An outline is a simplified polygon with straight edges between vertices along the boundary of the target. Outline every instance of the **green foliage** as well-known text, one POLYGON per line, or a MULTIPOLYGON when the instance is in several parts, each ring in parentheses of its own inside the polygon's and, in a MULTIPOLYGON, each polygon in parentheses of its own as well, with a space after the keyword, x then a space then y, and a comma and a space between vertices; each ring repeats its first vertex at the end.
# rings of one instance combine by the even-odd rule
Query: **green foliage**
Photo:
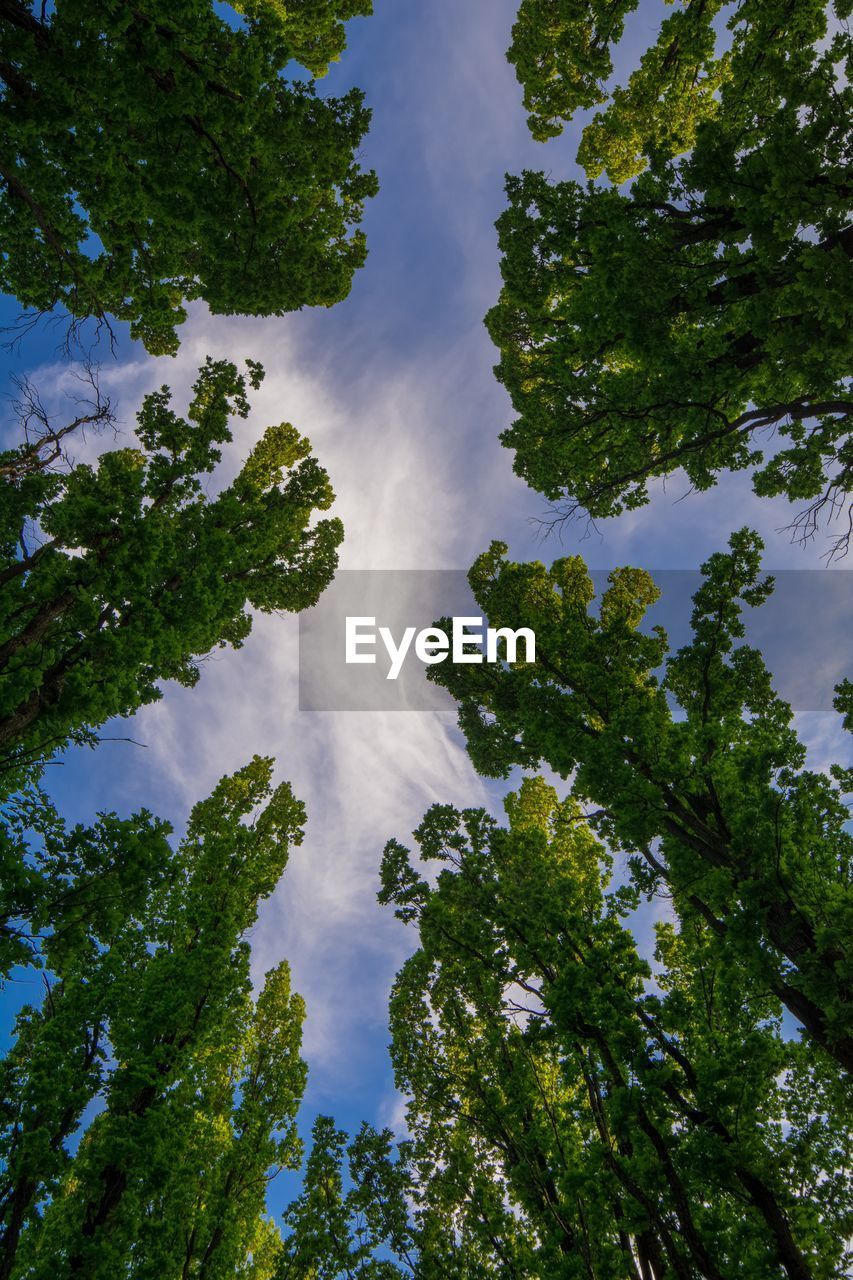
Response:
MULTIPOLYGON (((711 53, 716 3, 687 3, 672 15, 625 91, 616 89, 606 112, 585 131, 580 158, 593 177, 605 168, 615 183, 643 172, 627 193, 528 173, 507 179, 509 206, 498 222, 504 287, 486 322, 501 355, 497 371, 520 417, 501 439, 516 452, 516 469, 537 491, 596 517, 612 516, 647 503, 650 482, 682 467, 692 488, 708 489, 722 470, 752 469, 756 493, 809 502, 791 526, 803 538, 814 536, 820 517, 844 509, 851 486, 848 299, 851 291, 850 169, 851 47, 846 25, 836 23, 828 35, 824 4, 745 0, 732 15, 733 49, 716 60, 711 53)), ((619 7, 572 3, 529 6, 530 30, 549 51, 563 46, 540 9, 558 9, 567 23, 565 57, 586 75, 587 50, 596 74, 583 91, 548 71, 548 93, 563 85, 569 97, 563 115, 586 103, 609 68, 608 44, 619 35, 619 7)), ((846 531, 834 549, 847 547, 846 531)))
POLYGON ((674 1276, 692 1280, 836 1277, 850 1263, 845 1244, 853 1220, 844 1121, 850 1098, 829 1057, 780 1034, 780 1004, 757 971, 736 961, 711 923, 691 905, 665 913, 642 952, 635 940, 639 887, 608 888, 612 861, 575 796, 562 801, 541 778, 528 778, 506 799, 507 827, 484 812, 434 805, 416 832, 418 859, 394 840, 384 850, 380 899, 417 928, 420 947, 399 972, 391 999, 392 1056, 397 1085, 407 1099, 408 1138, 392 1151, 391 1135, 364 1126, 351 1145, 326 1117, 317 1120, 302 1193, 286 1212, 287 1235, 275 1280, 413 1276, 417 1280, 481 1280, 485 1277, 598 1280, 674 1276))
MULTIPOLYGON (((845 0, 827 6, 820 0, 741 0, 729 7, 720 0, 680 0, 660 23, 656 41, 645 50, 625 84, 613 84, 614 52, 624 34, 626 20, 637 7, 637 0, 521 0, 508 57, 522 86, 532 134, 539 142, 558 135, 578 111, 607 104, 583 129, 578 161, 593 179, 605 172, 616 185, 636 176, 651 162, 676 156, 692 148, 704 123, 716 119, 732 131, 763 122, 758 118, 771 102, 777 103, 780 85, 811 78, 814 85, 850 49, 843 28, 850 9, 845 0), (830 49, 823 45, 829 29, 832 36, 830 49)), ((642 34, 649 30, 651 13, 643 12, 642 34)))
POLYGON ((524 90, 524 106, 531 113, 528 122, 533 137, 540 141, 557 136, 576 110, 589 108, 606 100, 603 85, 612 73, 611 47, 623 34, 625 17, 637 7, 637 0, 620 0, 616 3, 598 0, 522 0, 512 32, 512 42, 508 57, 524 90))
POLYGON ((180 0, 167 6, 148 0, 129 6, 113 0, 59 0, 46 17, 31 0, 14 0, 3 6, 2 129, 0 216, 0 287, 39 312, 64 307, 75 319, 118 317, 155 355, 175 351, 186 302, 202 298, 215 313, 281 314, 308 305, 331 305, 347 295, 353 272, 365 259, 364 235, 357 229, 365 199, 376 193, 376 176, 361 171, 355 156, 370 119, 358 90, 330 99, 317 98, 313 83, 287 82, 281 73, 294 61, 320 76, 344 48, 343 20, 371 12, 371 0, 251 0, 235 5, 229 23, 210 0, 180 0))
POLYGON ((278 1168, 299 1163, 294 1118, 306 1075, 299 1056, 303 1004, 291 991, 286 963, 272 969, 256 1002, 251 997, 247 935, 256 918, 258 901, 271 893, 282 873, 290 846, 300 842, 304 811, 287 786, 271 787, 272 761, 256 758, 193 810, 184 839, 174 851, 166 839, 168 829, 145 813, 123 822, 108 814, 94 827, 68 830, 45 801, 32 798, 17 812, 15 829, 38 837, 29 902, 4 903, 7 924, 26 931, 33 948, 31 963, 45 974, 46 999, 41 1007, 27 1006, 18 1018, 15 1041, 2 1065, 4 1105, 0 1114, 0 1276, 7 1280, 85 1276, 223 1280, 236 1275, 269 1280, 281 1237, 265 1216, 266 1183, 278 1168))
POLYGON ((384 852, 382 898, 419 929, 420 948, 399 973, 391 1004, 392 1050, 398 1087, 409 1097, 410 1142, 403 1144, 421 1258, 415 1275, 448 1275, 431 1255, 430 1214, 446 1225, 474 1275, 617 1278, 647 1276, 713 1277, 832 1276, 842 1274, 851 1207, 844 1185, 843 1096, 821 1057, 779 1037, 777 1004, 755 973, 731 962, 712 928, 695 914, 657 924, 654 967, 640 953, 624 921, 639 900, 633 887, 605 892, 610 862, 574 797, 561 803, 542 779, 528 779, 505 801, 510 825, 505 829, 483 811, 434 805, 416 833, 421 863, 394 841, 384 852), (810 1145, 818 1124, 834 1136, 810 1145), (425 879, 419 867, 437 861, 440 871, 425 879))
POLYGON ((713 555, 703 568, 705 582, 694 597, 693 641, 667 659, 667 638, 660 628, 644 633, 638 626, 658 591, 648 574, 631 568, 613 571, 597 617, 588 612, 594 589, 580 556, 557 561, 551 566, 508 563, 499 543, 477 561, 469 576, 479 604, 493 627, 532 627, 537 639, 535 664, 432 667, 430 674, 460 701, 460 720, 474 764, 482 773, 505 777, 514 764, 535 767, 543 760, 563 778, 573 776, 576 795, 599 806, 595 827, 627 858, 642 889, 667 891, 684 917, 695 915, 716 934, 721 956, 783 1002, 812 1039, 849 1070, 853 1062, 849 941, 853 927, 851 840, 842 793, 850 778, 838 769, 833 778, 804 768, 804 750, 791 727, 791 709, 775 694, 760 654, 739 642, 743 634, 741 608, 760 604, 772 586, 760 578, 760 540, 747 530, 732 536, 729 553, 713 555))
POLYGON ((269 32, 280 44, 288 59, 298 62, 318 78, 325 75, 331 63, 339 60, 347 44, 343 23, 354 17, 370 15, 373 11, 372 0, 240 0, 232 7, 249 21, 250 27, 256 34, 269 32))
POLYGON ((166 839, 170 827, 145 811, 126 821, 111 814, 101 814, 90 828, 79 824, 69 830, 47 797, 33 786, 5 804, 1 827, 2 853, 0 881, 0 980, 8 975, 15 965, 35 963, 60 973, 81 954, 91 954, 109 943, 114 934, 163 881, 172 858, 166 839))
POLYGON ((158 681, 171 678, 190 686, 199 678, 198 659, 220 645, 239 647, 251 628, 250 608, 266 612, 301 609, 315 601, 334 573, 342 530, 338 520, 313 518, 334 500, 328 477, 309 452, 309 443, 287 424, 268 428, 233 481, 212 498, 207 496, 208 477, 220 459, 220 446, 231 439, 230 417, 248 415, 247 380, 256 388, 264 372, 252 361, 245 377, 231 362, 208 360, 199 373, 186 419, 173 411, 167 387, 146 397, 137 418, 138 446, 103 452, 96 465, 82 464, 61 470, 33 464, 32 449, 22 447, 0 457, 7 479, 0 489, 0 740, 7 779, 19 761, 49 753, 76 732, 96 727, 113 715, 126 715, 160 696, 158 681))
POLYGON ((407 1275, 387 1255, 389 1245, 405 1257, 411 1257, 412 1242, 404 1198, 408 1185, 404 1169, 391 1159, 391 1138, 387 1130, 379 1134, 365 1125, 347 1150, 345 1132, 336 1129, 330 1117, 319 1116, 312 1127, 312 1147, 304 1168, 302 1193, 287 1209, 283 1219, 288 1229, 273 1280, 333 1280, 337 1276, 357 1277, 361 1280, 390 1280, 407 1275), (344 1191, 345 1174, 349 1174, 351 1185, 344 1191))
MULTIPOLYGON (((572 794, 563 802, 541 778, 528 778, 505 801, 507 826, 484 812, 434 804, 415 833, 417 857, 393 840, 383 854, 381 900, 418 931, 419 948, 398 973, 391 999, 392 1056, 397 1086, 406 1098, 408 1138, 393 1151, 390 1133, 364 1127, 350 1145, 327 1117, 317 1120, 302 1193, 285 1214, 288 1233, 274 1280, 341 1280, 345 1277, 407 1277, 417 1280, 516 1280, 517 1276, 572 1280, 679 1277, 683 1280, 764 1280, 767 1276, 831 1280, 848 1267, 853 1204, 847 1177, 849 1088, 824 1050, 782 1034, 780 1000, 770 992, 765 972, 729 945, 730 936, 689 893, 673 893, 644 947, 637 946, 637 910, 645 890, 663 886, 668 874, 658 850, 654 884, 635 867, 635 881, 609 888, 613 857, 593 831, 597 821, 572 794)), ((601 608, 603 625, 636 627, 644 607, 643 577, 626 571, 601 608)), ((589 584, 565 574, 562 585, 579 609, 590 600, 589 584)), ((743 592, 756 603, 764 588, 744 586, 743 592)), ((737 628, 737 607, 730 601, 729 627, 737 628)))

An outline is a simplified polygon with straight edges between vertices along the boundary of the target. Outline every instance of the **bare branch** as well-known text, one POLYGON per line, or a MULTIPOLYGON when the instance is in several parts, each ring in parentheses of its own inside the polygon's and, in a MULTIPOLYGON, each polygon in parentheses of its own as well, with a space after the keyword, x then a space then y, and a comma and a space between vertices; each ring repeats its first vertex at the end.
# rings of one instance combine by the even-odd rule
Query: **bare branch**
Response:
POLYGON ((0 478, 10 483, 17 483, 26 476, 48 470, 62 463, 71 466, 66 450, 66 438, 78 432, 85 439, 86 426, 99 431, 117 422, 110 399, 102 394, 99 384, 97 367, 87 361, 72 374, 84 390, 68 397, 77 411, 75 417, 61 426, 55 424, 37 389, 26 377, 12 379, 20 395, 11 402, 25 442, 17 448, 0 455, 0 478))

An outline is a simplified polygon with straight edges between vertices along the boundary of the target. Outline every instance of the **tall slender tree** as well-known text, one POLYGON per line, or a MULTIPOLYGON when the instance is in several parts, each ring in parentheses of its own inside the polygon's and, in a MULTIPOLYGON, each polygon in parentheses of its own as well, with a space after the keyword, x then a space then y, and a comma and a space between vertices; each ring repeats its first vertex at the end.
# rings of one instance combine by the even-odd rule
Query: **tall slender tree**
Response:
MULTIPOLYGON (((478 602, 494 627, 529 625, 537 635, 534 663, 434 666, 429 675, 456 695, 471 757, 481 773, 505 777, 515 763, 534 768, 543 760, 563 777, 573 776, 576 794, 598 806, 597 827, 627 857, 639 885, 673 894, 679 909, 695 911, 707 922, 734 965, 745 965, 783 1002, 812 1039, 849 1071, 853 1061, 853 1007, 851 1003, 851 839, 844 796, 850 772, 837 767, 828 775, 805 768, 805 751, 791 725, 791 708, 776 695, 759 652, 738 643, 743 635, 742 608, 759 605, 773 587, 760 573, 760 540, 747 530, 732 536, 729 553, 713 555, 703 567, 705 581, 694 597, 693 640, 672 656, 662 628, 643 632, 639 623, 659 592, 649 574, 637 569, 614 570, 596 618, 588 611, 595 590, 580 556, 551 565, 507 563, 500 543, 479 559, 469 576, 478 602)), ((849 716, 851 687, 839 690, 837 706, 849 716)))
POLYGON ((849 1097, 827 1055, 781 1033, 781 1005, 754 969, 733 963, 716 930, 693 908, 670 910, 637 945, 638 886, 609 887, 613 861, 575 796, 562 801, 542 778, 528 778, 505 800, 506 826, 483 811, 435 804, 415 833, 417 856, 394 840, 384 850, 381 899, 418 930, 419 948, 398 973, 391 1000, 392 1055, 397 1085, 407 1100, 408 1137, 393 1151, 391 1135, 364 1127, 350 1145, 327 1117, 317 1121, 302 1193, 286 1212, 287 1234, 275 1280, 414 1277, 419 1280, 540 1277, 544 1280, 721 1280, 839 1276, 850 1262, 847 1241, 853 1214, 844 1123, 849 1097))
POLYGON ((379 1133, 364 1125, 354 1141, 348 1144, 347 1135, 327 1116, 319 1116, 312 1127, 312 1146, 304 1166, 302 1191, 284 1213, 285 1237, 273 1280, 334 1280, 345 1275, 353 1280, 395 1280, 410 1275, 416 1266, 416 1249, 405 1198, 412 1185, 406 1165, 393 1159, 390 1132, 379 1133))
POLYGON ((107 816, 94 828, 68 831, 44 801, 28 811, 29 831, 38 831, 45 891, 41 907, 17 918, 37 941, 31 963, 42 968, 47 992, 42 1008, 26 1007, 19 1017, 15 1042, 3 1063, 2 1172, 0 1191, 0 1275, 12 1278, 59 1276, 217 1279, 238 1274, 268 1277, 281 1240, 265 1212, 266 1185, 277 1169, 299 1160, 294 1119, 305 1081, 299 1051, 303 1005, 291 992, 286 963, 272 970, 257 1001, 251 997, 247 935, 256 917, 258 901, 273 892, 291 846, 300 842, 304 811, 287 786, 271 787, 272 761, 256 758, 193 809, 184 840, 173 850, 165 826, 144 813, 126 823, 107 816), (45 903, 51 903, 51 927, 42 929, 45 903))
POLYGON ((328 476, 309 453, 309 444, 287 423, 268 428, 232 482, 208 498, 206 479, 220 461, 220 446, 231 439, 230 418, 248 415, 247 383, 256 388, 264 372, 252 361, 245 376, 230 362, 208 360, 199 373, 186 419, 172 409, 168 387, 147 396, 138 415, 135 445, 103 453, 96 463, 58 469, 34 465, 31 444, 9 451, 0 461, 9 474, 0 488, 0 756, 7 778, 14 780, 18 763, 56 750, 73 733, 96 727, 112 716, 128 714, 160 696, 158 682, 167 678, 194 685, 199 675, 198 659, 220 645, 239 647, 251 628, 250 608, 265 612, 299 609, 314 602, 333 575, 343 530, 338 519, 314 519, 334 501, 328 476))
POLYGON ((779 1005, 755 971, 731 963, 714 930, 696 912, 657 924, 653 968, 624 923, 639 903, 636 887, 605 891, 610 862, 574 797, 562 802, 541 779, 528 779, 506 802, 510 826, 502 828, 482 810, 431 809, 416 834, 421 858, 443 868, 428 882, 405 848, 392 841, 385 851, 382 897, 419 928, 420 949, 399 974, 391 1005, 392 1050, 398 1086, 410 1097, 408 1161, 428 1202, 454 1222, 468 1249, 484 1256, 484 1274, 584 1277, 834 1276, 845 1264, 843 1240, 851 1210, 837 1136, 808 1150, 810 1127, 800 1111, 804 1093, 836 1136, 842 1127, 844 1098, 822 1056, 779 1036, 779 1005))

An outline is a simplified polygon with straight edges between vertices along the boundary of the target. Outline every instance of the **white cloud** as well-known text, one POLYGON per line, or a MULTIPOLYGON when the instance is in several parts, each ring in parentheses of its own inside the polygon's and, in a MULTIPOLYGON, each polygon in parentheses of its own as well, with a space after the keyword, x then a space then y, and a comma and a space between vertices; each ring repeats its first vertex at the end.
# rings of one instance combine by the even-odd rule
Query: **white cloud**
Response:
MULTIPOLYGON (((252 938, 257 978, 284 955, 291 961, 295 986, 308 1000, 305 1049, 313 1071, 312 1086, 324 1091, 343 1081, 370 1041, 383 1034, 389 984, 411 941, 389 912, 375 904, 381 849, 391 835, 407 839, 429 805, 439 798, 464 805, 486 802, 450 718, 420 713, 299 713, 296 618, 260 617, 242 651, 217 653, 206 665, 200 685, 192 691, 168 687, 164 701, 139 713, 130 732, 148 748, 129 757, 137 767, 121 783, 123 804, 144 803, 176 816, 254 753, 272 754, 308 810, 307 839, 293 854, 281 886, 263 912, 252 938)), ((333 476, 347 533, 343 562, 360 567, 459 566, 457 529, 464 528, 466 493, 441 466, 430 425, 437 405, 465 404, 458 391, 465 364, 456 350, 427 370, 365 374, 363 385, 343 387, 320 383, 292 337, 298 321, 257 322, 244 326, 211 318, 200 309, 194 314, 177 360, 137 363, 106 372, 119 386, 123 402, 134 406, 144 392, 168 379, 180 403, 204 354, 259 358, 270 370, 248 422, 236 424, 238 437, 224 468, 229 471, 269 423, 288 419, 309 435, 317 455, 333 476)))

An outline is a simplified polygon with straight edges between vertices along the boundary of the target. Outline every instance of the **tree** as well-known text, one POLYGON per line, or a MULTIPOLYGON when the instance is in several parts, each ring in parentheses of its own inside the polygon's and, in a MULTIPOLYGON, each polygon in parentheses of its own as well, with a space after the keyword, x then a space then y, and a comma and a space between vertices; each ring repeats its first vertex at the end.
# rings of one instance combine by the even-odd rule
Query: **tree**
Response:
POLYGON ((393 1152, 391 1134, 363 1127, 352 1143, 325 1116, 317 1120, 302 1193, 290 1206, 276 1280, 399 1277, 428 1280, 536 1277, 587 1280, 640 1280, 835 1276, 843 1271, 851 1215, 844 1120, 849 1095, 822 1051, 781 1035, 780 1005, 754 970, 731 962, 724 940, 693 905, 657 921, 654 942, 640 951, 634 933, 642 892, 636 884, 608 888, 613 862, 575 796, 563 800, 540 778, 528 778, 505 800, 506 826, 481 810, 434 804, 415 833, 417 856, 392 839, 383 854, 381 900, 418 931, 419 948, 398 973, 391 998, 392 1057, 397 1085, 407 1099, 408 1136, 393 1152))
POLYGON ((164 881, 172 856, 166 838, 170 827, 145 811, 126 821, 103 813, 91 827, 75 826, 70 832, 47 796, 34 785, 4 803, 0 841, 0 982, 8 977, 15 966, 37 963, 46 958, 48 968, 61 971, 67 955, 108 943, 115 930, 125 926, 127 914, 134 915, 151 892, 164 881))
POLYGON ((126 1276, 215 1280, 237 1274, 268 1280, 281 1238, 265 1214, 266 1185, 277 1169, 299 1160, 294 1120, 306 1076, 299 1054, 303 1004, 291 991, 286 963, 270 971, 257 1002, 250 996, 248 933, 256 917, 258 901, 273 892, 292 845, 300 843, 304 811, 287 786, 271 787, 272 761, 256 758, 193 809, 184 840, 173 851, 166 827, 145 813, 125 822, 105 815, 94 828, 67 829, 44 800, 21 814, 36 835, 45 890, 41 907, 24 918, 37 938, 49 903, 51 926, 40 936, 30 963, 45 975, 46 997, 41 1009, 26 1007, 18 1019, 16 1041, 3 1063, 4 1097, 0 1135, 4 1169, 0 1185, 0 1275, 13 1278, 126 1276))
MULTIPOLYGON (((433 1280, 479 1280, 494 1273, 473 1235, 462 1227, 460 1207, 454 1196, 478 1205, 493 1204, 499 1189, 490 1179, 491 1169, 478 1168, 469 1142, 463 1145, 469 1154, 461 1169, 432 1163, 432 1153, 406 1139, 395 1146, 391 1130, 377 1131, 365 1123, 351 1142, 328 1116, 319 1116, 312 1129, 312 1147, 304 1168, 302 1193, 285 1210, 284 1221, 288 1229, 273 1280, 433 1280)), ((495 1247, 508 1252, 515 1225, 512 1216, 504 1213, 503 1234, 495 1247)))
POLYGON ((420 948, 399 973, 391 1003, 392 1050, 398 1087, 409 1096, 407 1162, 413 1176, 415 1215, 423 1200, 452 1227, 465 1254, 482 1259, 479 1275, 563 1277, 803 1277, 841 1274, 850 1204, 844 1201, 843 1098, 819 1054, 779 1037, 778 1003, 754 974, 730 963, 714 930, 695 912, 657 924, 654 970, 623 923, 641 896, 634 886, 606 892, 610 861, 573 796, 563 802, 541 779, 528 778, 505 802, 510 824, 503 828, 484 811, 434 805, 415 834, 421 864, 394 840, 384 851, 381 898, 418 927, 420 948), (829 1128, 819 1138, 801 1111, 804 1094, 829 1128), (439 874, 424 878, 422 864, 439 863, 439 874))
POLYGON ((593 517, 607 517, 648 502, 650 482, 682 468, 693 489, 708 489, 722 470, 752 469, 755 492, 807 502, 791 526, 802 539, 815 536, 821 516, 845 513, 844 526, 829 553, 846 550, 852 516, 847 497, 853 485, 849 434, 851 353, 846 301, 851 289, 849 86, 836 72, 852 55, 845 22, 829 30, 824 3, 742 0, 731 16, 732 48, 718 55, 714 21, 720 4, 688 3, 670 17, 624 89, 603 90, 624 17, 635 5, 526 0, 521 6, 514 55, 540 135, 552 133, 579 108, 607 101, 606 109, 584 131, 579 159, 593 179, 605 171, 615 184, 636 178, 629 190, 554 181, 532 172, 507 179, 508 208, 498 221, 504 283, 499 302, 487 315, 487 326, 502 355, 496 370, 520 416, 501 439, 516 452, 516 471, 569 515, 582 508, 593 517))
POLYGON ((346 1132, 335 1128, 332 1118, 319 1115, 312 1128, 312 1147, 304 1167, 302 1193, 288 1207, 283 1217, 287 1230, 273 1280, 332 1280, 340 1276, 361 1280, 395 1280, 411 1273, 387 1256, 392 1249, 412 1263, 414 1247, 404 1197, 409 1185, 406 1168, 392 1159, 390 1132, 378 1133, 365 1124, 348 1148, 346 1132), (351 1185, 344 1191, 345 1179, 351 1185))
POLYGON ((45 998, 40 1008, 28 1004, 17 1019, 15 1043, 0 1065, 2 1108, 0 1112, 0 1149, 3 1171, 0 1181, 0 1276, 8 1280, 21 1236, 40 1198, 54 1194, 68 1164, 66 1145, 101 1087, 105 1047, 105 979, 102 953, 140 922, 151 896, 166 885, 174 859, 167 841, 168 827, 144 812, 127 821, 103 814, 91 828, 78 826, 69 831, 46 796, 32 790, 7 806, 2 827, 3 852, 0 897, 0 975, 4 980, 17 969, 44 982, 45 998))
POLYGON ((186 419, 173 412, 168 387, 147 396, 137 417, 138 446, 103 452, 96 465, 81 464, 69 469, 34 465, 31 443, 0 457, 6 476, 0 491, 0 743, 6 779, 14 782, 21 762, 42 758, 77 733, 96 727, 113 715, 126 715, 160 696, 157 681, 170 678, 191 686, 199 677, 198 659, 219 645, 239 647, 251 628, 250 607, 265 612, 300 609, 314 602, 333 575, 343 530, 338 519, 314 520, 315 512, 329 508, 334 496, 326 473, 309 454, 309 445, 288 423, 268 428, 233 481, 214 497, 206 497, 204 481, 220 460, 220 444, 231 439, 230 417, 248 415, 247 381, 256 388, 264 372, 251 360, 245 376, 231 362, 208 360, 200 371, 186 419))
MULTIPOLYGON (((476 769, 491 776, 506 776, 513 765, 535 767, 543 760, 563 778, 573 776, 576 795, 597 805, 596 828, 626 856, 636 882, 647 890, 669 892, 679 912, 695 912, 706 922, 735 968, 744 967, 788 1008, 812 1041, 848 1070, 853 1066, 849 940, 851 929, 851 841, 844 795, 851 773, 835 767, 829 776, 804 768, 805 752, 790 724, 791 708, 775 694, 760 654, 737 641, 743 636, 742 607, 760 605, 773 585, 760 577, 760 539, 744 530, 732 537, 728 554, 714 554, 703 567, 705 581, 694 597, 692 642, 667 658, 667 637, 659 626, 645 634, 638 625, 659 593, 648 573, 629 568, 613 571, 596 618, 588 612, 594 589, 580 556, 557 561, 551 566, 510 564, 500 543, 479 559, 469 575, 474 594, 493 627, 531 626, 537 639, 534 663, 433 666, 429 674, 460 701, 460 719, 476 769)), ((842 687, 836 704, 853 724, 851 687, 842 687)))
MULTIPOLYGON (((613 83, 615 51, 624 34, 626 18, 638 8, 638 0, 521 0, 508 54, 523 90, 532 135, 540 142, 559 135, 579 110, 605 106, 582 130, 578 160, 592 178, 605 172, 614 183, 623 183, 659 159, 673 157, 692 149, 703 125, 712 120, 730 129, 761 128, 760 111, 778 103, 782 79, 790 87, 797 78, 817 77, 831 65, 820 56, 828 50, 815 47, 827 36, 828 8, 817 0, 794 4, 784 0, 740 0, 726 15, 725 38, 721 39, 722 0, 688 0, 661 21, 656 41, 645 50, 625 85, 613 83)), ((831 18, 842 25, 847 15, 843 3, 830 7, 831 18)), ((849 52, 849 43, 842 33, 832 52, 849 52)), ((652 12, 644 13, 644 33, 651 25, 652 12)))
POLYGON ((74 319, 123 320, 152 354, 175 352, 186 302, 202 297, 217 314, 277 315, 309 305, 331 305, 347 295, 353 273, 365 260, 364 236, 357 228, 365 200, 376 192, 376 176, 361 171, 356 156, 370 119, 359 91, 321 100, 312 82, 286 81, 282 73, 295 63, 320 76, 344 48, 343 20, 372 11, 371 0, 246 0, 225 13, 210 0, 181 0, 177 3, 59 0, 46 17, 31 0, 7 0, 0 13, 3 139, 0 155, 0 287, 40 313, 62 306, 74 319))

